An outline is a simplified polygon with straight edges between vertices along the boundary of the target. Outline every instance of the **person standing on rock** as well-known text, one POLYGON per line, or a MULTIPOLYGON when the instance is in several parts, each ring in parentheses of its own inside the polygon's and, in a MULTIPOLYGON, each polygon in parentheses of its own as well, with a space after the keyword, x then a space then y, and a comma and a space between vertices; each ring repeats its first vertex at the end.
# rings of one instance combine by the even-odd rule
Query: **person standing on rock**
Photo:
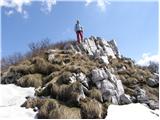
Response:
POLYGON ((83 28, 80 24, 79 20, 78 19, 75 25, 75 30, 77 37, 77 42, 80 43, 83 41, 83 28))

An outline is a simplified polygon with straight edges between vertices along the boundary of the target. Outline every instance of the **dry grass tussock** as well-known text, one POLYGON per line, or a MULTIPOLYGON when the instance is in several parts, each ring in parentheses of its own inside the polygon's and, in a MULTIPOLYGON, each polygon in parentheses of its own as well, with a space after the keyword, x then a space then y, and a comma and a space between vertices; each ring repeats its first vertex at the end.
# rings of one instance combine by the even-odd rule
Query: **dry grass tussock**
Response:
POLYGON ((42 86, 42 75, 40 74, 30 74, 26 75, 22 77, 17 80, 16 84, 22 87, 33 87, 37 88, 41 86, 42 86))
POLYGON ((83 101, 81 101, 81 106, 80 104, 81 108, 81 112, 82 118, 87 119, 85 118, 92 119, 97 119, 97 118, 101 119, 102 118, 103 110, 102 104, 97 101, 98 100, 92 99, 86 99, 83 101))

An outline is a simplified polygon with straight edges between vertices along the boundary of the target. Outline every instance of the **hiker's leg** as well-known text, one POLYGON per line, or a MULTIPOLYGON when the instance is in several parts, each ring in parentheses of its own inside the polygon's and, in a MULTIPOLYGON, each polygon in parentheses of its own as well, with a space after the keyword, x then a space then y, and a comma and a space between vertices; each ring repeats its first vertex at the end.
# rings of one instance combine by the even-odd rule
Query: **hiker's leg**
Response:
POLYGON ((79 32, 79 31, 76 32, 77 38, 77 42, 80 43, 79 32))
POLYGON ((83 31, 80 31, 81 43, 83 40, 83 31))

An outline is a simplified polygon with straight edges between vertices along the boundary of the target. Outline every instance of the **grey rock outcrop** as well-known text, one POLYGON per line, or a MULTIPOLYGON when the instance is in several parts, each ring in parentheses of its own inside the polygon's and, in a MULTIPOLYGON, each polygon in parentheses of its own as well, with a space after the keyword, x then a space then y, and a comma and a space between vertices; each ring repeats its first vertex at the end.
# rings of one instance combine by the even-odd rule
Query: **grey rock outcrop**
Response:
POLYGON ((84 53, 88 55, 93 57, 94 58, 99 59, 102 63, 107 64, 109 64, 108 58, 110 57, 115 58, 120 57, 120 52, 119 54, 118 48, 116 44, 115 40, 108 41, 103 39, 99 37, 95 38, 97 37, 92 36, 89 38, 85 38, 83 42, 79 44, 75 45, 73 45, 71 44, 66 46, 65 49, 71 49, 76 53, 84 53))
POLYGON ((149 104, 148 104, 150 108, 151 109, 156 110, 154 109, 159 109, 159 102, 157 102, 153 100, 149 100, 149 104))
POLYGON ((120 97, 120 103, 123 104, 128 104, 132 103, 131 97, 130 96, 126 94, 122 94, 120 97))
POLYGON ((104 70, 103 68, 99 69, 98 68, 93 70, 92 71, 92 80, 96 85, 98 89, 100 89, 103 96, 103 99, 109 101, 110 101, 115 104, 119 104, 120 100, 120 96, 124 94, 124 90, 121 80, 118 80, 115 75, 114 75, 107 69, 104 70))
POLYGON ((140 88, 141 87, 136 87, 135 90, 135 94, 137 102, 142 103, 148 103, 148 96, 146 95, 146 91, 140 88))
POLYGON ((81 82, 85 87, 89 87, 88 82, 89 81, 85 74, 84 74, 81 72, 76 75, 77 80, 81 82))
POLYGON ((155 79, 150 78, 145 82, 151 87, 155 87, 159 86, 159 81, 155 79))

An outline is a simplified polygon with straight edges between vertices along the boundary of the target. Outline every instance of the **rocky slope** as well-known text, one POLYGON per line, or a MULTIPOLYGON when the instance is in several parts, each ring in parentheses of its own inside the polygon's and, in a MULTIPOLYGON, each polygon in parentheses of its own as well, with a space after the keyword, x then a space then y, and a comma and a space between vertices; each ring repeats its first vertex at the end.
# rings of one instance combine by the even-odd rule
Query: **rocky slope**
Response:
POLYGON ((37 112, 37 118, 61 118, 65 119, 70 118, 74 119, 79 118, 105 118, 107 114, 107 109, 110 104, 118 104, 120 105, 134 103, 140 103, 144 104, 151 109, 159 109, 159 77, 157 73, 152 73, 149 69, 135 65, 134 61, 129 58, 123 57, 119 52, 115 40, 107 41, 99 37, 95 37, 91 36, 90 38, 84 40, 80 45, 75 42, 67 43, 60 49, 49 49, 43 53, 43 55, 34 57, 23 61, 15 66, 10 66, 7 71, 3 72, 1 76, 1 83, 4 84, 14 83, 15 84, 22 87, 35 87, 35 97, 27 97, 26 101, 21 107, 32 108, 37 112))

